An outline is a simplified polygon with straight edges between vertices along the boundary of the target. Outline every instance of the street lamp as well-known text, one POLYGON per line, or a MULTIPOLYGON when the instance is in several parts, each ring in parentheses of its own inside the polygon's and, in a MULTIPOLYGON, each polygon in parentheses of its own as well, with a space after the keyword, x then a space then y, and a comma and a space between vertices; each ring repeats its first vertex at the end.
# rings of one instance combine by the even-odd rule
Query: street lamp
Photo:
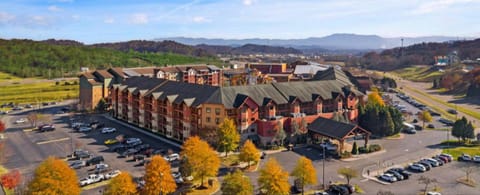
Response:
POLYGON ((322 174, 323 187, 324 191, 326 189, 325 184, 325 159, 326 157, 325 152, 326 148, 323 137, 322 140, 322 144, 323 160, 323 166, 322 164, 323 169, 322 174))

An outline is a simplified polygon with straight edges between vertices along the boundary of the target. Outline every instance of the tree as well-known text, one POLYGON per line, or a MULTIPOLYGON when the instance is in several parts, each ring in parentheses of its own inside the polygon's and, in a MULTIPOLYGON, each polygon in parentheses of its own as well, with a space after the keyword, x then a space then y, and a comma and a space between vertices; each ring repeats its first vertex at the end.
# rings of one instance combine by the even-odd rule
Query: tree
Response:
POLYGON ((132 176, 127 172, 121 172, 119 175, 111 179, 108 185, 104 194, 105 195, 120 195, 118 194, 127 195, 132 195, 137 194, 136 185, 133 181, 132 176))
POLYGON ((470 179, 470 175, 473 173, 477 171, 477 167, 473 166, 469 166, 467 167, 462 167, 463 172, 464 170, 465 176, 465 180, 468 182, 472 181, 470 179))
POLYGON ((283 123, 280 121, 278 121, 276 125, 276 129, 275 138, 276 141, 279 141, 280 145, 283 145, 283 142, 286 137, 286 135, 283 127, 283 123))
POLYGON ((351 153, 354 154, 358 154, 358 147, 356 142, 353 143, 353 144, 351 153))
POLYGON ((146 195, 157 195, 160 193, 166 194, 170 193, 175 192, 177 186, 173 177, 171 174, 171 168, 169 163, 162 157, 158 155, 154 155, 152 158, 150 163, 148 163, 145 169, 145 187, 142 193, 146 195))
POLYGON ((101 98, 95 108, 96 111, 99 112, 104 112, 107 108, 107 103, 104 98, 101 98))
POLYGON ((218 132, 218 142, 221 147, 221 149, 225 152, 225 156, 228 156, 228 152, 235 150, 238 146, 240 141, 240 135, 237 130, 233 120, 228 118, 225 118, 223 122, 219 125, 218 132))
POLYGON ((194 136, 189 138, 185 141, 183 145, 183 149, 181 153, 182 157, 188 157, 188 162, 191 167, 192 171, 192 175, 196 178, 201 178, 201 184, 203 187, 203 182, 205 177, 213 177, 217 175, 220 165, 220 159, 217 154, 216 151, 211 148, 208 143, 202 140, 198 136, 194 136))
POLYGON ((468 139, 474 138, 475 136, 474 132, 474 128, 470 121, 469 123, 465 117, 461 117, 463 118, 456 121, 455 122, 452 128, 452 136, 456 137, 465 141, 468 139))
POLYGON ((385 106, 385 104, 383 100, 378 91, 378 89, 374 88, 368 95, 368 104, 381 106, 385 106))
POLYGON ((0 120, 0 133, 2 133, 6 130, 6 126, 4 122, 0 120))
POLYGON ((245 176, 241 171, 238 170, 233 173, 230 173, 225 176, 221 188, 222 194, 227 195, 248 195, 253 194, 253 186, 250 180, 250 178, 245 176))
POLYGON ((428 190, 428 186, 433 183, 435 183, 438 181, 434 178, 430 178, 422 175, 418 180, 420 184, 425 184, 424 193, 424 195, 426 195, 428 190))
POLYGON ((20 183, 21 179, 21 173, 17 170, 13 170, 1 176, 0 179, 2 186, 6 188, 11 190, 16 188, 16 186, 20 183))
POLYGON ((317 180, 316 175, 316 171, 310 159, 306 158, 307 157, 301 156, 297 162, 296 166, 292 172, 291 175, 297 178, 300 182, 302 189, 302 195, 303 195, 304 191, 304 186, 312 184, 310 185, 316 184, 317 180))
POLYGON ((354 169, 346 167, 342 168, 341 168, 336 172, 339 174, 345 177, 347 181, 347 183, 348 185, 350 181, 353 177, 354 178, 358 177, 358 172, 354 169))
POLYGON ((244 162, 248 162, 248 166, 250 166, 250 162, 253 161, 256 163, 260 160, 260 152, 251 141, 252 140, 246 140, 246 141, 241 149, 239 156, 239 159, 244 162))
POLYGON ((264 167, 260 171, 260 175, 258 179, 258 184, 261 191, 266 195, 285 195, 289 194, 290 190, 290 185, 288 181, 288 172, 284 171, 282 168, 274 158, 270 158, 266 163, 264 167))
POLYGON ((31 127, 35 127, 39 117, 38 116, 39 114, 35 112, 30 112, 29 114, 28 112, 27 118, 29 121, 31 125, 31 127))
POLYGON ((35 171, 32 181, 28 184, 28 188, 29 194, 33 195, 54 194, 66 194, 73 195, 80 194, 80 188, 78 183, 78 179, 75 171, 69 167, 65 161, 58 159, 54 157, 49 157, 38 166, 35 171))
POLYGON ((421 112, 420 111, 418 115, 419 121, 420 119, 423 123, 422 122, 422 127, 425 128, 425 124, 426 122, 430 122, 432 121, 432 117, 429 111, 425 110, 421 112))

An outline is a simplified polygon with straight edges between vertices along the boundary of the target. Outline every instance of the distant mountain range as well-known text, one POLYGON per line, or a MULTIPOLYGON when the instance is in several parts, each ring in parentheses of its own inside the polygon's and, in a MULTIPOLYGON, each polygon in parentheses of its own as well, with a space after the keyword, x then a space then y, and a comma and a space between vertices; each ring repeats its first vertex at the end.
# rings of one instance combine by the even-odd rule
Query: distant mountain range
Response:
MULTIPOLYGON (((248 39, 216 39, 198 38, 176 37, 153 39, 156 41, 170 40, 189 45, 201 45, 199 44, 222 46, 234 46, 236 47, 249 44, 273 46, 290 47, 297 49, 304 50, 319 48, 331 50, 368 50, 387 49, 401 46, 401 37, 391 38, 386 38, 375 35, 340 34, 333 34, 325 37, 316 37, 301 39, 262 39, 258 38, 248 39)), ((424 42, 443 42, 447 41, 458 40, 458 37, 440 36, 427 36, 423 37, 403 37, 403 45, 406 46, 424 42)), ((466 39, 474 39, 470 37, 466 39)))

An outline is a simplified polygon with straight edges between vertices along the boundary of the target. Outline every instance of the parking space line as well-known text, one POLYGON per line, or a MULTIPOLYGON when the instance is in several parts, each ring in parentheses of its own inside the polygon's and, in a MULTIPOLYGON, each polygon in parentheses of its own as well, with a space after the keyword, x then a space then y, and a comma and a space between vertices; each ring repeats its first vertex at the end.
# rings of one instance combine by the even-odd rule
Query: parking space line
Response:
POLYGON ((66 138, 62 138, 53 140, 44 141, 40 142, 37 142, 38 145, 50 143, 62 141, 69 140, 70 138, 68 137, 64 137, 66 138))
POLYGON ((27 128, 22 130, 25 132, 30 132, 36 130, 36 128, 27 128))

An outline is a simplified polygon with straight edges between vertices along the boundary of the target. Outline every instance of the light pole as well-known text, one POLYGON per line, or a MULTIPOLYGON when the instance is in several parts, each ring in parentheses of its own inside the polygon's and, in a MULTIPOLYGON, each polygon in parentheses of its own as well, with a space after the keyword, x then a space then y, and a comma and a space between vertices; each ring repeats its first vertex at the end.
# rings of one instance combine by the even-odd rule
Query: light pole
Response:
MULTIPOLYGON (((322 146, 323 158, 323 166, 322 164, 323 168, 322 174, 323 176, 322 175, 323 179, 322 177, 323 184, 323 188, 324 190, 326 189, 325 186, 325 157, 326 159, 325 150, 326 149, 325 145, 322 146)), ((323 139, 322 142, 323 143, 324 143, 323 139)))

